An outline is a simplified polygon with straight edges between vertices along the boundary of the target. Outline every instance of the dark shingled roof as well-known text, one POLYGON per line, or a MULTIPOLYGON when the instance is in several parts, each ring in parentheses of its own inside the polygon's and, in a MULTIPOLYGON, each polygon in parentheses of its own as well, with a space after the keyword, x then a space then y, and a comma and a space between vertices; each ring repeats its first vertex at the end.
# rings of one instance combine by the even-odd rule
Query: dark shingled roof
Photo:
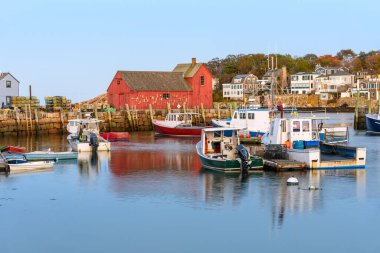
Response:
POLYGON ((130 88, 135 91, 192 91, 191 86, 185 81, 183 77, 183 73, 177 72, 164 72, 142 71, 119 71, 123 79, 130 88))
POLYGON ((1 80, 7 76, 8 75, 12 76, 17 82, 19 82, 15 77, 8 72, 0 72, 0 80, 1 80))

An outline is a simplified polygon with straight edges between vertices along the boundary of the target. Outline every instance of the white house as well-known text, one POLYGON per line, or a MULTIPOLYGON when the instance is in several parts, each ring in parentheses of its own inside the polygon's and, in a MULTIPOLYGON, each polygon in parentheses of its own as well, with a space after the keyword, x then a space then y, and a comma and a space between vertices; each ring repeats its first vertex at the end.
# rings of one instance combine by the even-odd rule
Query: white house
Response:
POLYGON ((290 87, 292 95, 293 94, 307 94, 314 93, 315 91, 315 78, 319 76, 319 73, 315 72, 300 72, 295 74, 291 75, 291 82, 290 87))
POLYGON ((19 96, 19 81, 15 78, 9 73, 7 72, 2 72, 4 73, 0 73, 0 107, 7 106, 5 105, 10 105, 12 96, 19 96))
POLYGON ((243 100, 244 96, 244 87, 243 82, 245 78, 248 75, 242 74, 244 75, 238 75, 233 78, 231 83, 223 84, 223 98, 228 98, 238 100, 243 100))

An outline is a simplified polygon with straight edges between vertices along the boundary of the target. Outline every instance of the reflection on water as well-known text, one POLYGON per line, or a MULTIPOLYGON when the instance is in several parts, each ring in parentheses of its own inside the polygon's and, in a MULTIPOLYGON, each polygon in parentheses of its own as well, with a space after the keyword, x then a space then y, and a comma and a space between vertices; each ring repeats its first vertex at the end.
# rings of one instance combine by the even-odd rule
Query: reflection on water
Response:
MULTIPOLYGON (((259 251, 265 249, 282 250, 271 243, 274 238, 281 245, 303 241, 311 243, 310 226, 316 227, 330 238, 335 237, 334 229, 343 225, 339 215, 349 215, 350 223, 363 222, 366 229, 378 228, 377 219, 359 220, 352 218, 373 213, 378 207, 380 177, 379 168, 380 154, 377 137, 368 138, 364 134, 355 132, 351 137, 353 143, 367 143, 367 170, 337 170, 281 173, 263 172, 251 174, 246 182, 241 182, 238 174, 226 174, 202 169, 195 150, 196 138, 179 138, 157 137, 152 133, 131 134, 130 141, 112 143, 112 152, 80 153, 77 161, 58 161, 52 173, 31 174, 6 177, 0 174, 0 215, 7 216, 0 229, 8 229, 3 238, 11 250, 1 252, 26 252, 25 248, 14 249, 15 245, 29 245, 31 235, 42 234, 51 231, 60 235, 57 240, 65 239, 72 248, 81 249, 82 245, 76 239, 91 234, 94 239, 93 231, 103 230, 102 239, 108 241, 103 245, 112 245, 112 251, 143 252, 142 248, 133 248, 134 242, 146 245, 145 252, 159 251, 167 253, 166 247, 160 247, 162 241, 171 245, 173 238, 182 245, 187 243, 189 238, 195 238, 199 242, 208 237, 207 244, 188 245, 188 252, 203 251, 232 252, 223 242, 233 240, 244 247, 254 233, 259 251), (20 224, 27 223, 34 231, 21 233, 14 230, 13 221, 20 220, 20 224), (286 186, 286 179, 293 175, 300 180, 300 186, 286 186), (43 222, 47 212, 55 213, 49 222, 43 222), (124 245, 120 235, 134 239, 124 245), (297 238, 289 237, 292 231, 301 231, 297 238), (311 184, 321 189, 313 191, 307 189, 311 184), (74 235, 66 231, 77 231, 74 235), (46 202, 56 198, 54 203, 46 202), (141 238, 148 238, 148 244, 141 238), (174 226, 172 233, 167 230, 174 226), (71 224, 69 229, 65 224, 71 224)), ((42 136, 37 138, 0 138, 0 144, 24 146, 30 150, 50 148, 56 152, 68 149, 65 136, 42 136)), ((361 230, 358 226, 338 232, 345 238, 353 238, 352 231, 361 230)), ((98 245, 87 249, 106 249, 98 245)), ((47 249, 54 251, 53 247, 46 245, 47 249)), ((33 239, 42 242, 42 237, 33 239)), ((348 248, 345 252, 355 252, 348 248)))

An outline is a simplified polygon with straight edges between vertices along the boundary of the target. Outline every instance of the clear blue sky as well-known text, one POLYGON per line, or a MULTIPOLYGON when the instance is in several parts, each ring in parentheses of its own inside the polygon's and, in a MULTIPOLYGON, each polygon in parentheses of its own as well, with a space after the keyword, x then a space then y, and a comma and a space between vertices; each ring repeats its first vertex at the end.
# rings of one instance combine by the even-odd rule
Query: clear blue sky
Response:
POLYGON ((0 60, 0 71, 10 71, 21 83, 20 95, 28 95, 28 84, 32 85, 34 94, 43 100, 43 96, 64 95, 76 102, 88 99, 104 93, 117 70, 155 70, 170 71, 177 63, 190 62, 191 57, 196 57, 200 61, 206 62, 215 57, 224 57, 229 54, 265 53, 269 51, 301 56, 307 53, 326 54, 334 54, 341 49, 351 48, 356 52, 380 49, 379 17, 380 5, 379 0, 266 0, 262 1, 246 0, 223 1, 211 0, 174 1, 164 0, 47 0, 22 1, 2 1, 0 20, 1 27, 0 38, 1 51, 0 60))

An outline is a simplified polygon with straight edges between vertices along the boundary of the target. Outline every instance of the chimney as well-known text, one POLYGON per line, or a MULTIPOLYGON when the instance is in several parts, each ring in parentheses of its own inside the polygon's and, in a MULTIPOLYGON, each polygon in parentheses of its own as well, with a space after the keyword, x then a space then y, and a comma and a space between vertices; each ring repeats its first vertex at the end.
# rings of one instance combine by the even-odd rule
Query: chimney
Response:
POLYGON ((196 63, 196 58, 192 58, 192 65, 195 65, 196 63))

